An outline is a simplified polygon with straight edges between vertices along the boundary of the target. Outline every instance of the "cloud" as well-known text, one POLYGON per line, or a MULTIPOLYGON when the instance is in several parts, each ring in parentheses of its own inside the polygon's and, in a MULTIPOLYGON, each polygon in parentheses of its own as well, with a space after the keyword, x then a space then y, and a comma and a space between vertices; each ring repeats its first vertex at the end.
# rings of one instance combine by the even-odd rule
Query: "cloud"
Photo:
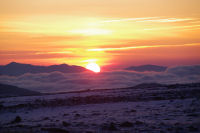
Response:
POLYGON ((145 20, 149 20, 154 19, 159 17, 145 17, 143 18, 129 18, 119 19, 107 20, 100 22, 102 23, 106 23, 117 22, 121 22, 132 21, 136 21, 141 20, 139 21, 145 20))
POLYGON ((164 23, 169 23, 176 22, 191 21, 196 19, 192 18, 169 18, 153 17, 145 17, 141 18, 128 18, 120 19, 106 20, 101 22, 101 23, 105 23, 118 22, 125 22, 129 21, 140 22, 149 22, 164 23))
POLYGON ((184 26, 174 26, 168 27, 154 28, 146 28, 143 30, 168 30, 172 29, 179 30, 196 30, 200 28, 200 25, 184 25, 186 26, 182 25, 184 26))
POLYGON ((200 64, 195 66, 184 66, 170 67, 164 72, 157 73, 153 72, 145 72, 141 73, 132 71, 126 71, 122 70, 118 71, 109 71, 103 72, 96 74, 90 72, 76 73, 65 73, 57 72, 47 73, 33 74, 27 73, 23 75, 19 76, 0 76, 0 83, 10 84, 29 89, 37 91, 50 93, 51 92, 62 92, 78 90, 92 89, 113 88, 128 87, 136 85, 141 83, 145 83, 152 82, 169 84, 178 83, 183 83, 200 82, 200 64))
POLYGON ((122 50, 135 49, 150 48, 162 47, 166 47, 181 46, 187 46, 198 45, 200 44, 177 44, 175 45, 148 45, 144 46, 146 45, 142 46, 135 46, 125 47, 111 48, 101 48, 89 49, 86 51, 117 51, 122 50))
POLYGON ((166 23, 177 22, 188 21, 195 20, 191 18, 167 18, 163 19, 151 19, 139 21, 136 22, 153 22, 166 23))
POLYGON ((112 32, 112 31, 104 29, 98 29, 92 28, 94 29, 78 29, 70 31, 70 33, 76 34, 89 35, 87 36, 94 35, 102 35, 111 34, 112 32))
POLYGON ((13 59, 11 60, 18 59, 44 59, 59 58, 63 58, 70 57, 70 58, 77 57, 81 57, 78 55, 73 54, 73 51, 66 50, 64 51, 5 51, 1 50, 0 53, 0 58, 3 59, 13 59))
POLYGON ((72 35, 74 36, 70 35, 62 36, 63 35, 57 36, 56 35, 52 36, 54 35, 50 36, 45 35, 47 36, 42 35, 44 36, 40 35, 35 36, 37 37, 29 37, 28 39, 32 42, 41 42, 39 43, 44 42, 54 42, 63 41, 78 40, 84 39, 84 37, 79 35, 80 36, 76 35, 72 35))

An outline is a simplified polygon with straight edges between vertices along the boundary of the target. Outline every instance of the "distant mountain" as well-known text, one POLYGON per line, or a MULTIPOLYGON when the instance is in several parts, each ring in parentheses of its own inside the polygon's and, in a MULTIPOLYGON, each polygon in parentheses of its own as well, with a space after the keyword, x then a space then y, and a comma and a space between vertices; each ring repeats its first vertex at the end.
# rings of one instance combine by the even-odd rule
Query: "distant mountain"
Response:
POLYGON ((24 64, 13 62, 12 62, 8 64, 3 66, 0 66, 0 75, 4 75, 17 76, 22 75, 26 73, 47 73, 56 71, 66 73, 77 73, 81 72, 86 71, 86 69, 80 66, 78 66, 72 65, 72 66, 65 64, 58 65, 44 66, 40 66, 28 64, 24 64))
POLYGON ((156 83, 142 83, 140 84, 139 84, 133 87, 129 87, 132 88, 136 89, 149 88, 156 88, 165 86, 167 85, 156 83))
POLYGON ((158 72, 162 72, 166 70, 168 68, 164 66, 150 65, 142 65, 140 66, 132 66, 124 69, 127 70, 136 71, 140 72, 151 71, 158 72))
POLYGON ((151 83, 142 83, 131 87, 121 88, 119 89, 154 89, 163 88, 161 89, 166 88, 171 89, 180 88, 184 89, 185 88, 200 88, 200 82, 196 82, 198 83, 193 83, 177 84, 167 84, 151 83))
POLYGON ((29 96, 36 95, 40 95, 42 94, 38 92, 25 89, 10 85, 2 84, 0 84, 0 97, 6 97, 21 96, 29 96))

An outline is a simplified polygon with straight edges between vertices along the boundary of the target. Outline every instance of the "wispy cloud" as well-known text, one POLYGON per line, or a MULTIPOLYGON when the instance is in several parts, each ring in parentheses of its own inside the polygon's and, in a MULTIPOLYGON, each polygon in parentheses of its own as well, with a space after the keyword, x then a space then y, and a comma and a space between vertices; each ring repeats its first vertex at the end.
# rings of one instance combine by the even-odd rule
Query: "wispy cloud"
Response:
POLYGON ((7 59, 42 59, 57 58, 72 57, 76 57, 74 56, 72 51, 0 51, 0 58, 2 59, 6 58, 7 59))
POLYGON ((105 23, 116 22, 131 21, 136 21, 141 20, 139 21, 143 20, 147 20, 159 18, 157 17, 145 17, 143 18, 129 18, 119 19, 109 20, 101 21, 101 23, 105 23))
POLYGON ((140 21, 136 21, 139 22, 157 22, 162 23, 175 22, 187 21, 194 20, 191 18, 167 18, 165 19, 152 19, 140 21))
POLYGON ((167 47, 171 46, 169 47, 178 46, 187 46, 196 45, 200 45, 200 44, 195 44, 197 43, 193 44, 186 44, 172 45, 158 45, 144 46, 138 46, 126 47, 112 48, 103 48, 89 49, 86 51, 110 51, 121 50, 136 49, 148 48, 161 47, 167 47))
POLYGON ((118 22, 135 21, 136 22, 155 22, 164 23, 175 22, 190 21, 195 19, 193 18, 168 18, 154 17, 145 17, 143 18, 127 18, 121 19, 107 20, 101 22, 101 23, 105 23, 118 22))
POLYGON ((37 52, 34 54, 38 55, 42 54, 40 55, 45 54, 69 54, 74 52, 71 51, 53 51, 49 52, 37 52))
POLYGON ((166 30, 173 29, 186 30, 192 30, 199 29, 200 27, 200 25, 188 25, 184 26, 174 26, 168 27, 154 28, 147 28, 143 30, 166 30))

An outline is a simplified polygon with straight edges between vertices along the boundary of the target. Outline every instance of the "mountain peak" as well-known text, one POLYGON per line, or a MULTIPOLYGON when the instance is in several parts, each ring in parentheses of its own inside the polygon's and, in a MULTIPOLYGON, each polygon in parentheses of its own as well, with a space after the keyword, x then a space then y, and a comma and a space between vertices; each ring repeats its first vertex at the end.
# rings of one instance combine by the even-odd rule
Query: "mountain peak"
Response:
POLYGON ((16 62, 15 62, 11 62, 8 64, 6 65, 10 65, 21 64, 16 62))
POLYGON ((83 72, 87 70, 83 67, 79 66, 72 66, 65 64, 56 65, 46 66, 41 66, 28 64, 24 64, 15 62, 12 62, 6 65, 2 66, 1 65, 0 74, 0 75, 4 75, 17 76, 22 75, 26 73, 48 73, 58 71, 56 72, 69 73, 74 73, 83 72))
POLYGON ((127 70, 136 71, 140 72, 151 71, 158 72, 162 72, 166 70, 168 68, 165 66, 161 66, 148 64, 147 65, 133 66, 126 68, 124 69, 127 70))
POLYGON ((30 64, 26 64, 15 62, 11 62, 5 66, 12 65, 32 65, 30 64))

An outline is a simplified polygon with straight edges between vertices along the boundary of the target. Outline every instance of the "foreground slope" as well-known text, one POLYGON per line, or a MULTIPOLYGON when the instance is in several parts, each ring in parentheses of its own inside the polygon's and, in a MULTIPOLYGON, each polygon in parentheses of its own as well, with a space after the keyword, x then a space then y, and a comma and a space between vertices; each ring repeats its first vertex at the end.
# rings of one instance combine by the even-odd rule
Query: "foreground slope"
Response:
POLYGON ((8 97, 23 96, 29 96, 36 95, 40 95, 41 93, 34 91, 29 90, 22 88, 17 87, 15 86, 3 84, 0 84, 0 98, 3 97, 8 97))
POLYGON ((175 133, 179 132, 183 133, 194 132, 199 132, 200 130, 199 126, 200 122, 199 120, 200 116, 200 83, 190 84, 178 84, 168 85, 156 84, 141 84, 137 86, 127 88, 104 90, 91 90, 76 92, 57 94, 37 96, 28 97, 24 97, 2 98, 1 100, 2 104, 0 110, 0 129, 2 133, 11 132, 17 132, 24 133, 28 132, 39 133, 128 133, 153 132, 151 133, 170 132, 175 133))

